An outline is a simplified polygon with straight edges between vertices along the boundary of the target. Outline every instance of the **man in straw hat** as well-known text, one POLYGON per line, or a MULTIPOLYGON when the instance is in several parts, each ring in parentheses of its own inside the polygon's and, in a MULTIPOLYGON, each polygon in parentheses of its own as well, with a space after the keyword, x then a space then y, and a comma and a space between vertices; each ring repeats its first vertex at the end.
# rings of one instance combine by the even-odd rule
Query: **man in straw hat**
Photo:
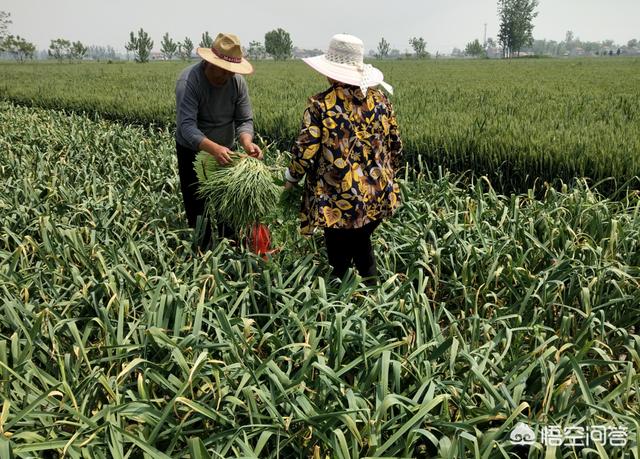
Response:
POLYGON ((392 94, 393 88, 385 82, 381 71, 363 62, 364 48, 361 40, 351 35, 339 34, 332 37, 327 51, 324 55, 303 59, 307 64, 327 78, 330 84, 328 89, 311 97, 303 116, 302 129, 292 151, 292 160, 285 174, 286 188, 291 188, 305 176, 301 216, 301 231, 308 234, 316 227, 323 227, 329 263, 335 276, 342 277, 353 263, 368 283, 374 283, 377 273, 375 258, 371 240, 372 233, 384 218, 391 216, 399 206, 400 190, 395 178, 401 155, 402 146, 394 110, 385 94, 376 87, 381 86, 392 94))
MULTIPOLYGON (((236 140, 249 155, 262 159, 262 151, 254 142, 253 116, 246 82, 242 76, 253 73, 253 67, 243 56, 239 38, 235 34, 219 33, 211 48, 197 48, 197 53, 203 60, 185 69, 178 79, 176 87, 176 109, 177 113, 176 144, 180 182, 188 223, 192 228, 201 227, 199 246, 204 249, 210 242, 211 232, 208 224, 203 217, 205 209, 205 201, 197 196, 197 179, 193 164, 197 153, 202 150, 208 152, 221 164, 227 164, 231 161, 230 154, 236 140)), ((234 237, 233 233, 225 224, 218 224, 218 231, 221 237, 234 237)))

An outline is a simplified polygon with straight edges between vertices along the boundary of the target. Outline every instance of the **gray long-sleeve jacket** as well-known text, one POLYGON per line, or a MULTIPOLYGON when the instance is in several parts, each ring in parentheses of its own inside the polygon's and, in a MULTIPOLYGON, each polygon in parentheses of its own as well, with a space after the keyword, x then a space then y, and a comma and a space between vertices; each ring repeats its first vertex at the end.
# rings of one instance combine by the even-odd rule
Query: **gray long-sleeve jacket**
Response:
POLYGON ((237 136, 244 132, 254 135, 253 118, 246 81, 242 76, 237 74, 220 87, 216 87, 210 84, 204 73, 204 60, 185 69, 178 79, 176 86, 176 143, 195 151, 199 151, 199 145, 205 137, 219 144, 231 149, 237 136))

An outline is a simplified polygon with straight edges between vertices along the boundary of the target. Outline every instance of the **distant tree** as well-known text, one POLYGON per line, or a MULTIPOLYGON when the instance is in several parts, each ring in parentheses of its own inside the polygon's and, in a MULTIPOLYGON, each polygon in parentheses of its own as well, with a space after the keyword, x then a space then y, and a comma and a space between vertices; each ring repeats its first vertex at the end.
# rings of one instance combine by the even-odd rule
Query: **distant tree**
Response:
POLYGON ((627 47, 631 49, 636 49, 638 46, 638 40, 636 39, 632 39, 627 43, 627 47))
POLYGON ((19 62, 24 62, 26 58, 32 59, 36 49, 35 45, 27 41, 20 36, 8 35, 2 40, 2 49, 13 57, 19 62))
POLYGON ((412 37, 409 41, 409 43, 412 47, 417 58, 424 58, 428 56, 428 52, 426 50, 426 42, 423 37, 412 37))
POLYGON ((117 55, 114 48, 110 46, 102 46, 92 45, 88 47, 87 53, 87 57, 98 61, 107 59, 110 60, 117 60, 117 55))
POLYGON ((487 40, 486 44, 486 48, 488 49, 497 47, 497 44, 493 37, 489 37, 487 40))
POLYGON ((534 40, 532 46, 532 50, 535 55, 540 56, 547 55, 549 46, 547 41, 548 40, 545 39, 541 40, 534 40))
POLYGON ((130 40, 125 46, 126 50, 134 53, 135 62, 144 63, 149 61, 151 51, 153 47, 153 42, 145 31, 141 28, 138 32, 137 38, 134 34, 134 32, 130 32, 130 40))
POLYGON ((384 37, 383 36, 378 44, 376 55, 377 59, 382 59, 387 57, 389 53, 391 48, 389 42, 388 43, 384 37))
POLYGON ((85 46, 79 41, 76 41, 71 43, 70 52, 70 58, 73 59, 82 60, 85 56, 87 54, 88 48, 85 46))
POLYGON ((485 51, 478 39, 476 39, 472 42, 470 42, 466 45, 465 52, 466 56, 479 57, 485 55, 485 51))
POLYGON ((576 46, 574 33, 570 30, 566 32, 565 39, 565 44, 568 51, 572 51, 576 46))
POLYGON ((4 11, 0 11, 0 42, 5 38, 8 32, 8 27, 12 22, 10 19, 10 13, 4 11))
POLYGON ((277 60, 284 60, 292 56, 293 45, 289 33, 279 27, 278 29, 270 31, 265 34, 265 51, 277 60))
POLYGON ((205 31, 202 35, 201 42, 200 40, 199 47, 207 48, 211 48, 212 44, 213 44, 213 40, 208 31, 205 31))
POLYGON ((555 56, 559 55, 560 51, 560 43, 554 40, 548 40, 546 46, 546 53, 550 55, 555 56))
POLYGON ((61 62, 62 60, 71 58, 71 41, 61 38, 56 39, 51 41, 48 52, 48 56, 53 58, 61 62))
POLYGON ((178 54, 182 60, 189 60, 193 54, 194 45, 191 39, 186 36, 182 43, 178 43, 178 54))
POLYGON ((251 59, 258 60, 264 58, 266 53, 265 47, 263 46, 261 42, 255 41, 251 41, 247 50, 247 56, 251 59))
POLYGON ((451 53, 452 56, 455 57, 459 57, 463 56, 463 52, 459 49, 460 48, 454 47, 451 53))
POLYGON ((178 44, 172 40, 169 36, 168 32, 165 33, 161 42, 161 52, 166 60, 171 60, 176 53, 178 48, 178 44))
POLYGON ((596 54, 600 51, 601 44, 597 42, 584 42, 583 44, 582 42, 582 47, 584 50, 586 54, 596 54))
POLYGON ((510 59, 514 54, 518 55, 523 47, 532 45, 533 39, 533 20, 538 14, 535 10, 538 4, 538 0, 498 0, 498 9, 500 20, 499 41, 503 49, 503 56, 510 59))
MULTIPOLYGON (((125 44, 125 49, 129 52, 134 52, 135 54, 136 46, 136 37, 135 37, 133 32, 130 32, 130 40, 129 42, 125 44)), ((129 59, 129 55, 127 52, 127 60, 129 59)))

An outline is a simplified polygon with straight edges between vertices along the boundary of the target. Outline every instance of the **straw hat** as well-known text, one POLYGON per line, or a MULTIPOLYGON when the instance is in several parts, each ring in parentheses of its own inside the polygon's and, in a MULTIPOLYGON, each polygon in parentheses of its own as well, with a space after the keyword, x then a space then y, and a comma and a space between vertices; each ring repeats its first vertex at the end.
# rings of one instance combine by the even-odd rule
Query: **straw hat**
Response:
POLYGON ((389 93, 393 94, 393 87, 385 82, 381 71, 369 64, 364 64, 364 48, 362 40, 354 36, 345 34, 336 34, 331 38, 327 52, 322 55, 303 59, 304 62, 323 75, 340 82, 360 87, 363 93, 366 94, 367 88, 382 85, 389 93))
POLYGON ((249 74, 253 73, 253 67, 243 56, 242 50, 239 38, 235 34, 225 33, 219 33, 213 43, 211 48, 198 47, 196 52, 204 60, 216 66, 234 73, 243 74, 249 74))

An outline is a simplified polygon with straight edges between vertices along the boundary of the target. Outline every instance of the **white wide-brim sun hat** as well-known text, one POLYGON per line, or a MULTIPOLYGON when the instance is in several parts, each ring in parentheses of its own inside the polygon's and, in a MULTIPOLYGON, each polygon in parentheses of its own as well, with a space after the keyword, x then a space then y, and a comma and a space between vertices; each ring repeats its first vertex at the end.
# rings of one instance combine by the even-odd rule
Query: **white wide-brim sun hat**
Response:
POLYGON ((368 87, 383 86, 390 94, 394 94, 392 86, 385 82, 383 72, 369 64, 364 64, 364 48, 362 40, 354 36, 345 34, 337 34, 331 38, 327 52, 322 55, 301 59, 308 65, 320 73, 334 80, 359 87, 366 96, 368 87))

